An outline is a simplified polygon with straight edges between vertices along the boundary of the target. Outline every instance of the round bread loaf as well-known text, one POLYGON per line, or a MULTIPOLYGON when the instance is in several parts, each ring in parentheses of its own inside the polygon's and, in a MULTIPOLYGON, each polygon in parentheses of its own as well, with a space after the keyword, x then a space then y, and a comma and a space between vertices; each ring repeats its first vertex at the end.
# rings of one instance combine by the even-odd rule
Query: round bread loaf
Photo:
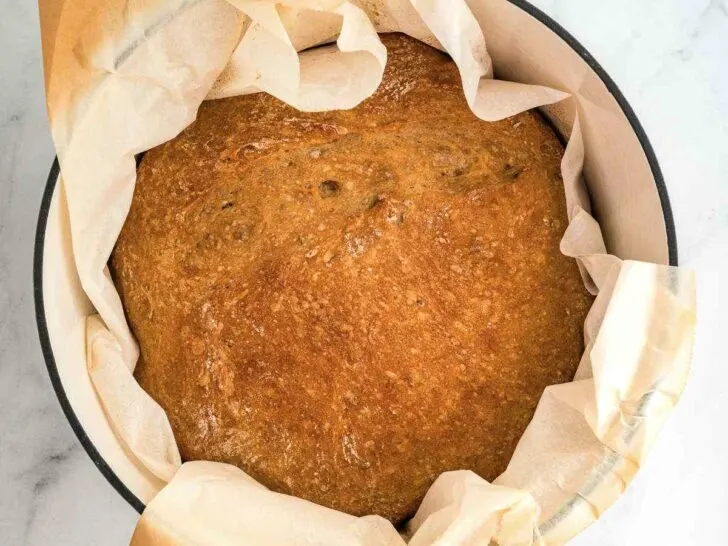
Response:
POLYGON ((560 178, 561 142, 536 111, 495 123, 480 122, 466 106, 456 65, 443 53, 402 35, 383 35, 390 56, 382 85, 375 95, 353 110, 304 114, 263 93, 203 103, 196 122, 171 141, 149 151, 142 160, 130 213, 113 252, 112 270, 142 355, 134 373, 144 389, 166 410, 184 460, 212 460, 235 464, 267 487, 356 515, 379 514, 397 524, 413 514, 434 479, 445 470, 469 469, 491 481, 504 470, 545 386, 571 380, 583 350, 582 324, 590 304, 575 262, 559 253, 559 241, 567 225, 563 184, 560 178))

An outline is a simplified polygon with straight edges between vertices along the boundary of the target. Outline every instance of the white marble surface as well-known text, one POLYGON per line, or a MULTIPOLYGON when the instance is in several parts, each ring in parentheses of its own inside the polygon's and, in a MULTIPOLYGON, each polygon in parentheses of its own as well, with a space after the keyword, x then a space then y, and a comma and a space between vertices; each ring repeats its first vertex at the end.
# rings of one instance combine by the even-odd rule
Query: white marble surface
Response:
MULTIPOLYGON (((614 78, 638 114, 656 150, 666 178, 676 220, 681 264, 698 270, 700 323, 692 376, 688 389, 646 464, 623 498, 596 524, 572 542, 577 546, 662 544, 667 545, 724 544, 728 535, 728 440, 726 435, 728 363, 720 345, 728 323, 720 314, 728 305, 728 289, 719 283, 728 277, 728 0, 538 0, 534 3, 558 20, 588 48, 614 78)), ((69 428, 48 381, 39 346, 34 319, 31 274, 34 230, 43 187, 54 153, 48 131, 44 104, 37 7, 32 0, 0 0, 0 151, 0 544, 44 545, 127 544, 137 516, 94 467, 69 428)))

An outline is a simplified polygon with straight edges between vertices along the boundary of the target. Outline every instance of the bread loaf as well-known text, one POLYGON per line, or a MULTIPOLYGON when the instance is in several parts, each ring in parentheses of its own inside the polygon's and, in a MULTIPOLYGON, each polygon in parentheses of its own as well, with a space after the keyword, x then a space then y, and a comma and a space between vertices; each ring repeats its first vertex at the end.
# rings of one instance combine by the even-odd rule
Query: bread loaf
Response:
POLYGON ((560 178, 561 142, 537 112, 527 112, 497 123, 480 122, 466 106, 456 65, 443 53, 402 35, 383 35, 390 56, 383 81, 375 95, 353 110, 304 114, 263 93, 203 103, 197 121, 176 138, 148 152, 141 163, 131 209, 112 256, 112 271, 142 353, 135 374, 141 385, 167 412, 184 460, 213 460, 235 464, 267 487, 356 515, 379 514, 397 524, 413 514, 434 479, 445 470, 469 469, 491 481, 503 471, 546 386, 571 380, 583 350, 582 324, 591 302, 574 261, 559 254, 559 242, 567 224, 563 184, 560 178))

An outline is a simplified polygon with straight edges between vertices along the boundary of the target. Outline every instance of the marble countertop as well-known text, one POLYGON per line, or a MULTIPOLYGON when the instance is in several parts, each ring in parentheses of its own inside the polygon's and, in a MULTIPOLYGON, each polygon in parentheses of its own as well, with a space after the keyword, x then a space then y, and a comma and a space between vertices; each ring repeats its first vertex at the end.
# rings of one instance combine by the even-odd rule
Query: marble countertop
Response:
MULTIPOLYGON (((655 148, 667 182, 677 228, 680 263, 698 271, 699 330, 691 379, 683 398, 629 491, 594 525, 571 543, 578 546, 663 544, 667 545, 718 544, 728 535, 728 437, 724 434, 728 397, 723 393, 728 377, 725 352, 719 344, 728 322, 719 314, 728 307, 728 290, 719 283, 728 277, 728 0, 538 0, 533 2, 579 38, 616 81, 639 116, 655 148)), ((11 545, 127 544, 138 515, 101 476, 76 439, 62 413, 46 373, 35 326, 31 273, 35 224, 43 188, 54 154, 45 112, 37 5, 32 1, 0 0, 0 167, 0 542, 11 545)))

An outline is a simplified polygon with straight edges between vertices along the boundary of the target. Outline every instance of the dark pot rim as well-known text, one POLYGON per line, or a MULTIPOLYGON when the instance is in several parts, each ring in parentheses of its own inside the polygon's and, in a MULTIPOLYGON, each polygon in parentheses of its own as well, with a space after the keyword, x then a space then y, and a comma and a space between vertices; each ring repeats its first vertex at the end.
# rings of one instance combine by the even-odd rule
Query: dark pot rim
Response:
MULTIPOLYGON (((42 282, 43 275, 44 242, 50 205, 60 171, 57 157, 52 165, 47 181, 41 203, 35 239, 33 270, 33 284, 36 320, 43 354, 52 385, 64 413, 78 439, 97 468, 120 495, 136 510, 141 514, 145 507, 144 503, 130 491, 110 467, 87 435, 70 404, 59 375, 50 341, 46 320, 42 282)), ((663 213, 668 244, 669 264, 675 267, 678 263, 677 240, 671 206, 665 182, 654 151, 646 134, 635 113, 616 84, 587 50, 567 31, 559 24, 540 10, 524 0, 507 0, 535 18, 554 32, 572 48, 589 66, 599 77, 616 100, 628 120, 642 147, 654 178, 663 213)))

